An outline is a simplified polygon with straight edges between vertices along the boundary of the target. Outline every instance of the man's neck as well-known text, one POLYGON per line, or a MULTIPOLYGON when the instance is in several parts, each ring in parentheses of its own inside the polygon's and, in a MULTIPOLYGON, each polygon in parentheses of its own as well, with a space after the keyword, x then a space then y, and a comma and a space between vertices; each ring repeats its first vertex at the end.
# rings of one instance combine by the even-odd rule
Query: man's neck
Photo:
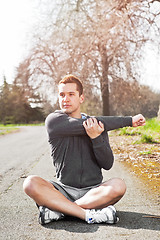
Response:
POLYGON ((71 116, 69 117, 75 118, 79 118, 80 120, 81 116, 81 113, 72 113, 67 115, 71 116))

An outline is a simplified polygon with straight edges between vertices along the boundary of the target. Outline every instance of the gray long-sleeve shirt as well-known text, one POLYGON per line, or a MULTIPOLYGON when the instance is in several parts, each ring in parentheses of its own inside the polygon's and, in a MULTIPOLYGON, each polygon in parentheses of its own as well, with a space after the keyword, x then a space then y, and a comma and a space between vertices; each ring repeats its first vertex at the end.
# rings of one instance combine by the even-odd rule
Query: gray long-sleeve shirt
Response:
POLYGON ((74 187, 81 188, 92 186, 98 184, 102 182, 102 175, 101 168, 108 170, 112 167, 114 159, 112 151, 109 144, 108 136, 107 131, 127 126, 132 126, 132 117, 110 117, 106 116, 96 117, 98 121, 100 121, 104 124, 105 130, 101 135, 94 139, 90 139, 85 130, 83 124, 84 119, 71 118, 60 110, 58 110, 53 113, 49 114, 47 118, 45 123, 49 138, 49 143, 51 144, 51 148, 53 160, 53 163, 55 167, 58 180, 64 184, 74 187))

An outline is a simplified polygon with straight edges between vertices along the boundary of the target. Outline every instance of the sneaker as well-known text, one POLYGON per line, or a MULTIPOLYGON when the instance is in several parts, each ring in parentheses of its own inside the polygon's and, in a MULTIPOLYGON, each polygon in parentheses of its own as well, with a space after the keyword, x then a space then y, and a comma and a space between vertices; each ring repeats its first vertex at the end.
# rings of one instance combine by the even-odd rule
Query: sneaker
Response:
POLYGON ((86 219, 87 223, 100 223, 104 222, 109 224, 113 224, 118 222, 119 220, 119 219, 116 215, 116 209, 112 206, 111 205, 105 208, 96 210, 97 209, 86 210, 86 219))
POLYGON ((39 223, 42 225, 49 223, 53 221, 56 221, 64 218, 64 214, 61 213, 56 211, 53 211, 43 206, 40 206, 39 209, 40 212, 39 217, 39 223))

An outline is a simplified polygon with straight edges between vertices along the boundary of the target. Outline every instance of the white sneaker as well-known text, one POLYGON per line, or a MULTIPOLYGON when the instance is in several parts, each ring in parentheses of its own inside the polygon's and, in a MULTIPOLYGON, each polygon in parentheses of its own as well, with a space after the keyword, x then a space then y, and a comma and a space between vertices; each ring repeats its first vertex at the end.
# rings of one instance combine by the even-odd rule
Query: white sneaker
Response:
POLYGON ((53 221, 56 221, 64 218, 64 214, 61 213, 56 211, 53 211, 43 206, 40 206, 39 209, 40 212, 39 217, 39 223, 42 225, 49 223, 53 221))
POLYGON ((86 219, 84 219, 88 222, 86 223, 100 223, 104 222, 109 224, 113 224, 118 222, 119 220, 119 219, 116 215, 116 209, 112 206, 111 205, 105 208, 96 210, 97 209, 86 210, 86 219))

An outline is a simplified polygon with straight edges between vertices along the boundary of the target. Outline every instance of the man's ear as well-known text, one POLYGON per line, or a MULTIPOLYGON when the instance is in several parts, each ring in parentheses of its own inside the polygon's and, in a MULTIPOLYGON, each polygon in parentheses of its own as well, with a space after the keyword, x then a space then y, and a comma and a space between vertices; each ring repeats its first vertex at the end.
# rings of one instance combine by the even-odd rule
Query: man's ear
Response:
POLYGON ((80 97, 80 103, 83 103, 84 99, 84 97, 83 93, 80 97))

